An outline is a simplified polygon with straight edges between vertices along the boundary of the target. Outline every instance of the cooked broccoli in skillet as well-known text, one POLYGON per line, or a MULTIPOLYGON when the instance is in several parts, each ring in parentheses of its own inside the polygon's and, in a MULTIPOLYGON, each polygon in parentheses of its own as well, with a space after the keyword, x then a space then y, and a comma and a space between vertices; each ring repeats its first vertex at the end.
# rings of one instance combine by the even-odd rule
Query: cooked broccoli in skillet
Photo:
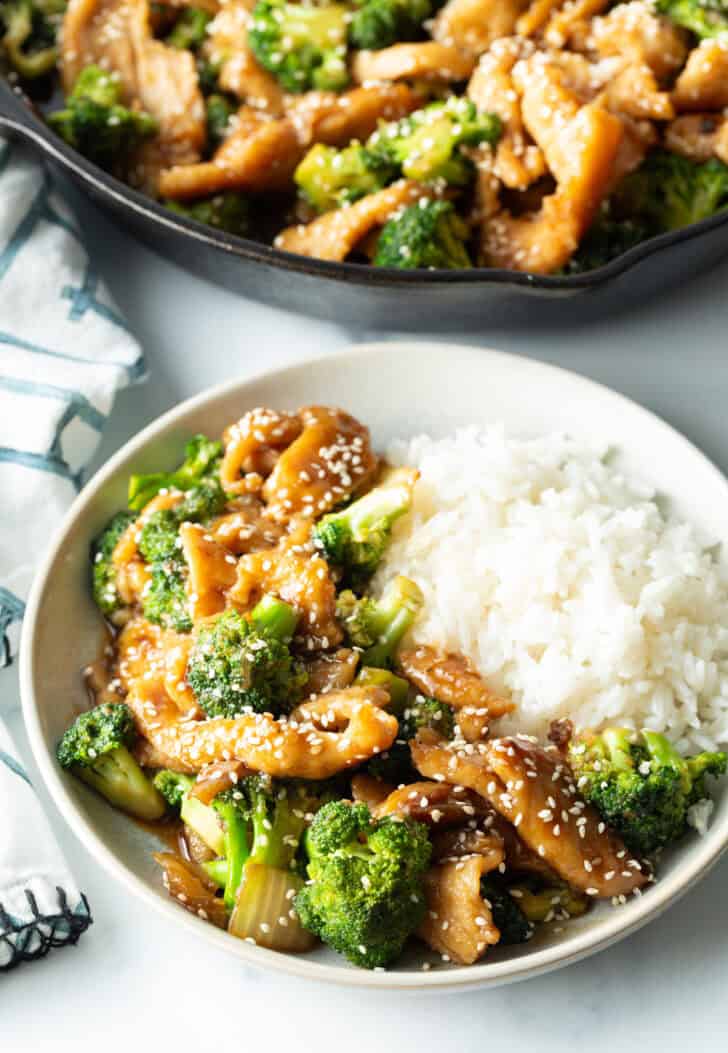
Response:
POLYGON ((452 96, 443 102, 434 102, 396 122, 383 122, 366 144, 384 160, 396 165, 403 176, 424 182, 439 180, 451 186, 465 186, 471 181, 474 171, 473 163, 461 152, 463 146, 474 146, 484 142, 496 144, 501 134, 501 121, 495 114, 479 113, 472 101, 466 98, 452 96))
POLYGON ((173 29, 166 38, 165 43, 169 46, 182 49, 195 49, 203 43, 207 33, 207 29, 212 17, 207 11, 194 7, 184 7, 179 15, 173 29))
POLYGON ((113 552, 122 535, 135 518, 133 513, 124 511, 116 514, 110 521, 104 530, 92 543, 92 585, 94 600, 104 615, 111 617, 122 605, 117 589, 115 568, 112 561, 113 552))
POLYGON ((3 32, 0 42, 13 71, 26 80, 33 80, 49 73, 55 68, 58 57, 56 43, 59 20, 65 8, 65 0, 4 0, 0 5, 0 22, 3 32))
MULTIPOLYGON (((216 147, 220 145, 228 133, 231 119, 237 111, 237 106, 234 100, 219 92, 215 92, 207 96, 205 101, 206 109, 206 120, 208 137, 212 146, 216 147)), ((239 201, 247 200, 240 195, 230 193, 222 195, 218 195, 212 201, 231 198, 239 201)), ((210 222, 195 216, 201 222, 210 222)), ((213 224, 220 227, 221 223, 213 224)))
POLYGON ((408 207, 385 224, 379 237, 373 262, 375 266, 392 267, 403 269, 459 269, 472 267, 465 242, 469 234, 467 226, 449 201, 423 200, 408 207))
POLYGON ((514 945, 528 941, 533 934, 533 924, 526 916, 515 899, 511 895, 506 884, 498 874, 490 873, 481 879, 481 896, 490 905, 493 921, 500 933, 499 943, 506 945, 514 945))
POLYGON ((212 198, 186 204, 170 201, 165 202, 167 208, 179 215, 244 238, 248 234, 250 222, 250 200, 245 196, 235 192, 225 192, 212 198))
POLYGON ((341 571, 344 582, 356 588, 366 582, 374 573, 381 560, 390 538, 394 522, 410 510, 412 499, 413 473, 406 469, 391 471, 382 483, 341 510, 324 516, 315 526, 312 532, 313 541, 329 563, 341 571))
POLYGON ((146 776, 129 750, 136 738, 136 731, 130 710, 123 704, 103 704, 79 716, 63 735, 57 747, 57 756, 59 763, 99 793, 115 806, 139 818, 150 820, 159 819, 164 813, 164 800, 146 776))
POLYGON ((259 0, 253 9, 248 38, 250 46, 258 62, 276 77, 285 91, 297 93, 313 90, 339 91, 346 86, 349 78, 346 64, 347 8, 341 4, 327 4, 289 3, 284 0, 259 0))
POLYGON ((586 735, 570 740, 568 757, 581 793, 599 812, 606 823, 620 835, 633 853, 647 855, 679 838, 686 831, 688 808, 707 796, 705 776, 725 774, 728 758, 725 753, 702 753, 690 758, 683 758, 663 735, 645 729, 637 733, 621 728, 609 728, 597 735, 586 735))
POLYGON ((366 968, 385 967, 400 954, 406 940, 421 922, 426 909, 422 878, 429 862, 431 850, 426 827, 419 823, 388 818, 373 820, 366 806, 341 800, 327 804, 317 812, 305 836, 305 845, 308 856, 308 882, 296 897, 295 904, 302 925, 358 965, 366 968))
POLYGON ((210 717, 231 717, 244 712, 266 712, 278 715, 292 708, 299 700, 307 676, 291 653, 289 644, 296 627, 297 615, 292 607, 272 597, 265 597, 254 610, 249 621, 235 610, 228 610, 200 627, 190 654, 187 679, 200 705, 210 717))
POLYGON ((619 220, 611 218, 608 207, 602 211, 580 244, 578 249, 565 269, 565 273, 574 274, 586 272, 602 266, 626 252, 650 236, 649 229, 641 222, 630 219, 619 220))
POLYGON ((337 603, 337 616, 344 627, 352 644, 363 649, 362 665, 386 668, 390 666, 402 639, 413 623, 422 606, 424 599, 421 591, 414 581, 399 575, 388 584, 379 600, 368 597, 358 598, 353 592, 346 590, 339 595, 337 603))
POLYGON ((359 143, 353 143, 341 150, 320 143, 311 147, 295 171, 294 180, 305 200, 318 212, 323 213, 353 202, 384 187, 396 177, 396 167, 384 157, 359 143))
POLYGON ((156 121, 147 113, 121 105, 120 79, 96 66, 85 67, 79 75, 72 91, 67 97, 64 108, 51 114, 48 119, 52 127, 64 140, 90 160, 111 171, 122 169, 135 149, 158 129, 156 121))
POLYGON ((433 6, 430 0, 362 0, 352 17, 349 27, 349 41, 355 48, 374 50, 385 48, 398 42, 417 40, 423 35, 423 24, 432 14, 433 6))
POLYGON ((655 7, 659 13, 665 15, 677 24, 689 30, 701 39, 720 37, 728 34, 728 6, 722 0, 656 0, 655 7))
POLYGON ((185 447, 185 460, 179 468, 171 472, 160 472, 145 474, 134 474, 130 479, 128 495, 128 507, 134 511, 139 511, 162 489, 188 490, 197 485, 203 480, 216 474, 222 452, 222 444, 203 435, 197 435, 188 441, 185 447))

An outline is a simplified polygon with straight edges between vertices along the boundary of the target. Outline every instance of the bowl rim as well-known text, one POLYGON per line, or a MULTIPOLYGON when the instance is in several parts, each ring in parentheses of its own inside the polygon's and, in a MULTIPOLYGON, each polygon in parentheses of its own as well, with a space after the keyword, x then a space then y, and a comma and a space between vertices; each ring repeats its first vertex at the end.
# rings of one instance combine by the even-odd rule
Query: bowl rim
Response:
POLYGON ((365 287, 395 289, 428 288, 434 286, 490 284, 551 293, 558 296, 597 288, 611 281, 649 257, 728 225, 728 208, 694 224, 648 238, 598 268, 576 275, 544 275, 501 268, 474 267, 467 269, 420 271, 316 259, 285 251, 270 245, 228 233, 179 215, 103 170, 66 143, 40 116, 35 105, 25 92, 9 83, 6 77, 0 75, 0 130, 13 132, 35 144, 45 155, 61 165, 94 194, 143 219, 150 225, 174 231, 193 243, 204 244, 238 258, 275 267, 284 271, 365 287), (11 107, 15 112, 15 119, 8 111, 11 107))
POLYGON ((660 417, 618 392, 568 369, 510 353, 458 343, 412 340, 353 344, 337 352, 311 356, 273 370, 261 370, 243 378, 228 379, 184 401, 159 416, 120 447, 89 480, 68 509, 35 576, 25 608, 19 660, 22 713, 33 755, 52 802, 89 853, 110 875, 162 915, 254 967, 273 970, 296 978, 375 990, 427 991, 431 989, 457 991, 484 989, 537 976, 584 959, 629 936, 667 909, 708 873, 728 848, 728 819, 722 836, 718 827, 711 827, 673 874, 667 875, 625 906, 603 916, 595 926, 571 937, 566 947, 560 942, 515 958, 426 971, 369 971, 318 962, 309 958, 272 951, 237 940, 156 893, 103 842, 69 790, 70 781, 63 775, 44 741, 34 684, 37 663, 35 633, 51 572, 66 543, 66 537, 108 481, 124 465, 188 415, 237 393, 244 408, 247 388, 263 380, 276 380, 302 372, 318 363, 354 362, 371 355, 457 354, 503 362, 526 362, 535 375, 565 376, 595 393, 637 413, 705 462, 717 485, 728 491, 728 479, 698 447, 660 417))

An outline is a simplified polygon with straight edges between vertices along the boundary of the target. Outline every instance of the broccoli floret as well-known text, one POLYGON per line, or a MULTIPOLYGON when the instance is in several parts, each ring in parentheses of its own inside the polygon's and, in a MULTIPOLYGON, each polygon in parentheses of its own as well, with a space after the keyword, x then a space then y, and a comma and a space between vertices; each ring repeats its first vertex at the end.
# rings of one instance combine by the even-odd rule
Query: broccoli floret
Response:
POLYGON ((481 897, 487 902, 490 907, 494 923, 500 932, 499 943, 505 945, 515 945, 528 941, 533 933, 533 925, 524 914, 518 903, 510 894, 506 885, 500 877, 491 873, 481 879, 481 897))
POLYGON ((675 23, 689 30, 702 39, 720 37, 728 34, 728 7, 723 0, 667 0, 656 0, 655 7, 659 13, 667 16, 675 23))
POLYGON ((394 702, 391 708, 397 717, 399 724, 396 740, 389 749, 370 759, 365 766, 366 772, 376 778, 397 785, 405 784, 417 781, 419 776, 413 765, 409 743, 421 729, 432 729, 444 738, 450 740, 454 737, 455 731, 454 711, 450 706, 435 699, 418 696, 412 702, 406 703, 400 710, 394 702))
POLYGON ((185 460, 176 471, 133 475, 130 480, 128 494, 128 507, 135 511, 140 511, 162 488, 186 491, 217 474, 222 450, 221 442, 208 439, 205 435, 197 435, 188 441, 185 447, 185 460))
POLYGON ((142 141, 157 130, 157 121, 146 112, 129 109, 121 104, 121 86, 118 78, 96 66, 87 66, 79 75, 72 91, 66 99, 65 107, 49 116, 49 123, 64 140, 90 160, 107 170, 116 171, 122 168, 142 141))
POLYGON ((209 717, 232 717, 245 712, 267 712, 277 716, 293 707, 299 699, 307 676, 290 652, 289 643, 294 631, 297 617, 293 608, 281 601, 270 598, 261 602, 252 613, 250 621, 234 610, 228 610, 200 627, 191 650, 187 672, 187 680, 201 706, 209 717))
POLYGON ((56 39, 60 18, 65 6, 64 0, 4 0, 0 5, 0 22, 4 29, 0 43, 13 70, 23 79, 32 80, 50 73, 55 67, 58 58, 56 39))
POLYGON ((181 560, 170 560, 152 563, 150 579, 143 592, 143 611, 146 618, 152 622, 180 633, 190 632, 193 625, 189 610, 186 587, 187 577, 185 563, 181 560))
POLYGON ((167 208, 176 214, 240 237, 244 237, 248 234, 250 221, 250 200, 242 194, 230 191, 222 193, 212 198, 199 201, 186 205, 169 200, 164 202, 167 208))
POLYGON ((164 801, 129 751, 136 738, 136 730, 131 712, 125 704, 103 704, 79 716, 63 735, 57 747, 57 758, 62 767, 69 770, 117 807, 137 817, 148 820, 158 819, 165 813, 164 801))
POLYGON ((337 602, 337 617, 342 622, 352 645, 363 648, 362 665, 384 668, 390 667, 402 638, 412 625, 424 602, 424 597, 415 582, 400 575, 396 577, 388 584, 379 601, 368 597, 359 598, 352 592, 347 590, 339 594, 337 602))
POLYGON ((384 158, 356 141, 341 150, 318 143, 310 149, 298 166, 294 174, 294 179, 306 201, 320 214, 351 203, 366 195, 380 190, 396 177, 397 168, 384 158))
POLYGON ((636 733, 624 728, 609 728, 597 735, 586 735, 573 739, 569 746, 569 760, 583 797, 596 808, 606 823, 618 833, 632 852, 642 855, 650 854, 680 837, 686 831, 688 807, 707 796, 704 777, 708 774, 717 776, 725 773, 728 759, 726 753, 704 753, 684 759, 663 735, 647 730, 636 733))
POLYGON ((115 568, 112 561, 113 552, 120 538, 135 517, 133 513, 124 511, 116 514, 110 521, 104 530, 94 541, 91 548, 92 570, 92 589, 95 602, 105 616, 110 617, 123 605, 117 589, 115 568))
POLYGON ((612 203, 616 214, 622 217, 640 221, 653 233, 674 230, 709 217, 728 206, 728 166, 715 159, 697 163, 679 155, 657 150, 651 153, 639 168, 623 181, 614 196, 612 203))
POLYGON ((501 121, 495 114, 479 113, 472 101, 464 97, 451 96, 443 102, 435 102, 395 122, 380 122, 379 129, 367 140, 367 146, 385 160, 395 165, 404 177, 424 182, 439 181, 455 186, 466 186, 471 180, 475 171, 472 163, 463 153, 461 148, 487 142, 495 145, 501 135, 501 121))
POLYGON ((349 40, 352 46, 361 49, 378 50, 399 42, 418 40, 423 36, 423 24, 432 14, 433 6, 430 0, 363 0, 353 15, 349 27, 349 40))
POLYGON ((650 230, 639 220, 623 219, 612 219, 607 209, 602 212, 589 230, 564 270, 566 274, 578 274, 593 270, 602 266, 626 252, 650 236, 650 230))
POLYGON ((385 224, 378 240, 376 253, 373 262, 375 266, 392 267, 403 269, 466 269, 472 266, 465 244, 469 232, 467 226, 448 201, 432 200, 424 200, 408 207, 385 224))
MULTIPOLYGON (((234 101, 225 95, 215 91, 205 99, 208 140, 213 147, 219 146, 225 139, 230 128, 231 119, 237 111, 237 107, 234 101)), ((240 229, 233 232, 242 232, 243 227, 247 228, 248 217, 247 198, 235 193, 218 195, 209 202, 201 202, 207 207, 217 200, 242 203, 246 202, 244 220, 241 215, 236 221, 236 225, 240 229)), ((174 202, 167 207, 174 207, 174 202)), ((224 225, 222 229, 230 229, 224 225)), ((202 222, 209 221, 202 218, 202 222)))
POLYGON ((343 4, 327 4, 289 3, 284 0, 259 0, 252 12, 248 41, 255 57, 264 68, 274 75, 285 90, 294 93, 304 92, 312 89, 338 91, 347 85, 346 47, 348 10, 343 4))
POLYGON ((329 563, 338 568, 344 582, 356 588, 368 580, 377 569, 391 536, 393 524, 410 510, 412 500, 413 474, 407 469, 394 471, 378 486, 340 511, 325 515, 314 527, 312 533, 313 542, 329 563))
POLYGON ((166 38, 165 42, 168 46, 180 49, 197 49, 204 41, 207 33, 207 29, 212 16, 206 11, 200 8, 192 7, 185 7, 181 12, 171 32, 166 38))
POLYGON ((528 921, 534 924, 582 916, 590 907, 589 897, 563 883, 545 885, 536 876, 509 885, 509 894, 517 902, 519 909, 528 921))
POLYGON ((306 834, 305 845, 309 859, 307 870, 309 881, 295 898, 295 907, 302 925, 357 965, 367 968, 386 967, 399 956, 407 939, 422 921, 426 908, 422 877, 429 863, 431 851, 426 826, 409 820, 399 821, 389 817, 374 821, 365 804, 333 801, 319 810, 306 834))

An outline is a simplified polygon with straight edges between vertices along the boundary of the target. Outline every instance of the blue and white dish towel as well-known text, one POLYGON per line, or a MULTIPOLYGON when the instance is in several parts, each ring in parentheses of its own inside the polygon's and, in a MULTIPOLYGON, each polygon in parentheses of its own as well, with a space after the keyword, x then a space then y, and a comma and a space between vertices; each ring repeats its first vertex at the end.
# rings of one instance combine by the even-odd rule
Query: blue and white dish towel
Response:
MULTIPOLYGON (((143 356, 90 264, 74 220, 53 192, 43 168, 20 147, 0 141, 0 668, 10 665, 16 656, 24 604, 38 561, 47 549, 49 537, 81 485, 84 470, 95 450, 117 390, 143 377, 143 356)), ((67 866, 0 715, 0 971, 44 955, 51 947, 74 943, 91 922, 88 903, 67 866)), ((6 672, 0 672, 0 712, 18 705, 14 679, 6 672)))

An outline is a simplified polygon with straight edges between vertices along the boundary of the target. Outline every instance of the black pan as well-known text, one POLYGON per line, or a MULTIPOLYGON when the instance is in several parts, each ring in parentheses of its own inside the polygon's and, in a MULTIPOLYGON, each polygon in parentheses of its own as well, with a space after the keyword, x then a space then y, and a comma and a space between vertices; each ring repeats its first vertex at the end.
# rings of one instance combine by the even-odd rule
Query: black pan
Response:
POLYGON ((223 287, 286 309, 334 321, 369 327, 424 331, 445 330, 451 332, 493 325, 521 323, 538 324, 557 318, 563 323, 565 310, 579 320, 619 310, 704 270, 728 253, 728 211, 687 228, 648 240, 596 271, 573 277, 546 277, 493 269, 430 272, 404 271, 314 260, 280 251, 266 245, 220 232, 177 216, 99 169, 65 144, 34 110, 30 102, 0 77, 0 133, 35 145, 54 169, 70 177, 119 224, 163 256, 223 287))

